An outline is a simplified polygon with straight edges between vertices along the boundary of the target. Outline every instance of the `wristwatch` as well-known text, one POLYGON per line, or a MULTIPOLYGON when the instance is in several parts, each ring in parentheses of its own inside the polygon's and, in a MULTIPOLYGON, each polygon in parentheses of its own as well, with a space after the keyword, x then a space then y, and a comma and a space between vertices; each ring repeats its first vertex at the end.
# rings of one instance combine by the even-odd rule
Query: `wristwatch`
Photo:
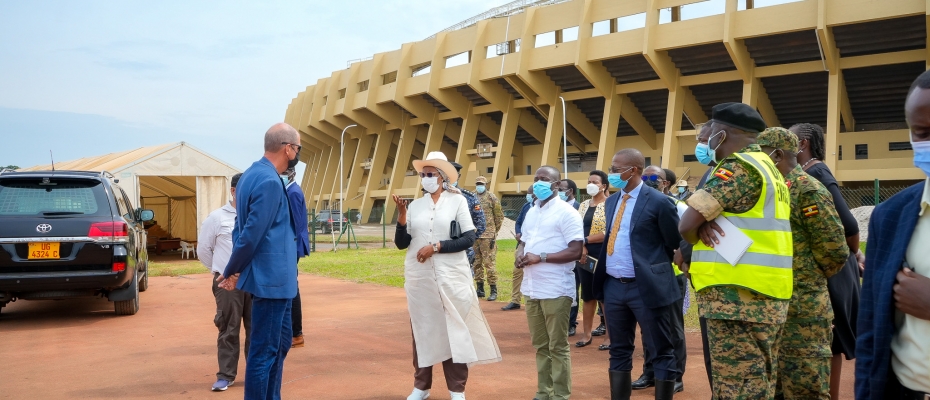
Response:
POLYGON ((545 263, 547 259, 547 253, 543 252, 541 252, 539 256, 542 263, 545 263))
POLYGON ((432 248, 435 253, 438 253, 439 251, 438 242, 432 244, 432 248))

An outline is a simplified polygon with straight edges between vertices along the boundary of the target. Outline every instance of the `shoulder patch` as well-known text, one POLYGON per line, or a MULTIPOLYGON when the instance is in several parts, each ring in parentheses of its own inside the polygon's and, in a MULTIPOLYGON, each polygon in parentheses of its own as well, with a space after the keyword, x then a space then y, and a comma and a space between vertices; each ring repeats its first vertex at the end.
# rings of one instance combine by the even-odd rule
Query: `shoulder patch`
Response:
POLYGON ((802 208, 802 213, 803 213, 805 217, 811 217, 815 216, 819 214, 819 207, 815 204, 803 207, 802 208))
POLYGON ((731 171, 727 169, 723 168, 719 168, 715 171, 714 176, 724 181, 727 181, 733 177, 734 173, 731 171))
POLYGON ((476 204, 474 207, 475 212, 476 211, 480 211, 481 209, 481 208, 480 204, 476 204))

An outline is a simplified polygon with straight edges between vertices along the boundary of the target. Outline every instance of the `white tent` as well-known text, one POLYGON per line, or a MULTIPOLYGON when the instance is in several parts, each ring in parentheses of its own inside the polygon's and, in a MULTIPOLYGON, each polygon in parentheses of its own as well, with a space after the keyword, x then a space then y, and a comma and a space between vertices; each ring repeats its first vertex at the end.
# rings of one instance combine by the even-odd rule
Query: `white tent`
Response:
MULTIPOLYGON (((55 170, 74 170, 107 171, 113 174, 135 207, 151 209, 155 212, 155 220, 174 237, 195 242, 200 225, 209 213, 225 204, 229 199, 229 178, 242 171, 184 142, 179 142, 69 161, 55 163, 55 170)), ((23 170, 50 170, 52 165, 40 165, 23 170)))

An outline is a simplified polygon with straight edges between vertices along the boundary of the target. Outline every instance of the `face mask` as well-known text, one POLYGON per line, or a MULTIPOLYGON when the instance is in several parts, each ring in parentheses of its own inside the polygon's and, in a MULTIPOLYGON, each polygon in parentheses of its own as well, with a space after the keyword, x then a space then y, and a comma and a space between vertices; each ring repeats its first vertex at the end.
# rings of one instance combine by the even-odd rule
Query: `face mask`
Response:
POLYGON ((438 177, 433 177, 427 177, 421 178, 421 182, 422 186, 427 192, 431 193, 435 193, 439 188, 438 177))
POLYGON ((644 182, 646 185, 647 186, 657 190, 659 190, 659 181, 654 181, 650 180, 646 181, 644 179, 644 182))
POLYGON ((712 135, 709 139, 707 143, 698 143, 695 149, 695 156, 701 164, 708 165, 712 162, 716 163, 716 150, 722 143, 718 143, 717 147, 711 149, 710 144, 711 140, 718 135, 724 131, 720 131, 712 135))
POLYGON ((532 203, 534 199, 532 194, 528 193, 526 195, 526 200, 528 203, 532 203))
POLYGON ((457 181, 455 182, 453 182, 452 185, 453 187, 457 187, 457 181))
POLYGON ((486 189, 485 185, 477 185, 476 188, 477 193, 481 194, 485 192, 486 190, 486 189))
POLYGON ((295 157, 293 159, 289 159, 288 162, 288 168, 292 169, 293 167, 294 169, 299 161, 299 150, 295 153, 295 157))
POLYGON ((541 200, 545 200, 550 198, 553 193, 551 187, 552 183, 543 181, 536 181, 533 186, 533 192, 536 197, 541 200))
POLYGON ((597 195, 600 191, 600 189, 598 185, 591 183, 589 183, 586 187, 586 188, 588 195, 593 196, 597 195))
POLYGON ((626 172, 633 168, 628 168, 627 170, 621 173, 613 173, 608 175, 608 180, 611 185, 618 189, 623 190, 628 185, 629 180, 622 180, 622 174, 626 172))
POLYGON ((289 184, 289 182, 288 175, 279 175, 279 176, 284 184, 285 185, 289 184))
POLYGON ((563 201, 568 201, 568 197, 566 193, 562 192, 558 192, 558 194, 559 198, 563 201))
POLYGON ((911 139, 911 143, 914 153, 914 165, 919 168, 930 178, 930 141, 915 142, 911 139))
POLYGON ((678 187, 678 192, 679 194, 683 194, 684 193, 686 188, 684 187, 678 187))

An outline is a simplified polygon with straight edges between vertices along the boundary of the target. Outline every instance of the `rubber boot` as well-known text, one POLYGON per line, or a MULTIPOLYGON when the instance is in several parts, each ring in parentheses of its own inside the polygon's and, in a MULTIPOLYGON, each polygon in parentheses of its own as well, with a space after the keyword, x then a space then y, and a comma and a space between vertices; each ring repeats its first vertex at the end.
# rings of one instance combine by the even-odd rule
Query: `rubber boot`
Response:
POLYGON ((477 297, 480 298, 484 298, 485 296, 484 286, 483 282, 478 282, 477 285, 477 297))
POLYGON ((632 380, 631 377, 631 371, 617 371, 609 370, 611 400, 629 400, 632 392, 631 385, 632 380))
POLYGON ((487 299, 489 301, 496 301, 498 296, 497 288, 496 285, 490 285, 490 292, 487 299))
POLYGON ((655 380, 655 400, 672 400, 675 393, 675 384, 677 383, 673 380, 655 380))

